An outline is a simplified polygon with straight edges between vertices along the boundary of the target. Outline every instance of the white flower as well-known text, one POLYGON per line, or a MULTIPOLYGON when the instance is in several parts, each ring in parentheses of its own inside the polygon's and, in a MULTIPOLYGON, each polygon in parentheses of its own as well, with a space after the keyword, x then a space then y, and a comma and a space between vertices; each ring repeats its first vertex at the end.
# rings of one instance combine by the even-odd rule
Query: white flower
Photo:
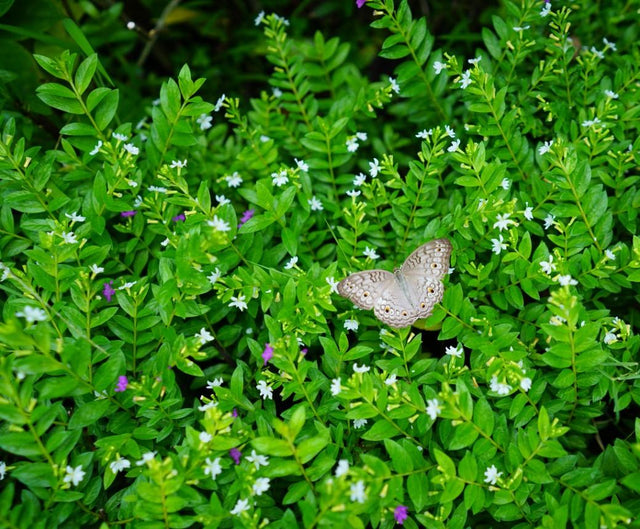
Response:
POLYGON ((468 59, 468 63, 474 65, 476 65, 481 61, 482 57, 477 57, 472 59, 468 59))
POLYGON ((357 362, 356 364, 355 362, 353 366, 353 371, 357 373, 364 373, 370 371, 370 367, 363 364, 362 366, 358 366, 357 362))
POLYGON ((555 220, 555 216, 549 213, 545 218, 544 221, 544 228, 545 230, 550 228, 553 224, 554 225, 555 220))
POLYGON ((363 254, 367 257, 373 260, 379 259, 379 255, 375 252, 375 249, 373 249, 367 246, 364 251, 363 254))
POLYGON ((195 337, 199 339, 199 340, 202 346, 203 345, 210 341, 214 340, 214 338, 208 330, 203 327, 204 328, 201 328, 200 332, 195 334, 195 337))
POLYGON ((500 185, 504 190, 508 190, 510 186, 511 182, 508 178, 503 178, 500 185))
POLYGON ((237 188, 238 187, 242 184, 243 180, 236 171, 232 175, 224 177, 229 187, 237 188))
POLYGON ((358 173, 360 174, 356 175, 353 181, 353 186, 358 187, 365 183, 366 179, 366 175, 363 173, 358 173))
POLYGON ((528 202, 526 202, 526 207, 523 213, 523 215, 525 218, 525 219, 530 221, 533 220, 533 207, 528 205, 528 202))
POLYGON ((230 514, 235 515, 239 515, 249 509, 249 504, 248 500, 240 499, 238 499, 236 504, 234 507, 230 512, 230 514))
POLYGON ((355 429, 359 429, 363 427, 368 423, 367 419, 356 419, 353 421, 353 425, 355 429))
POLYGON ((199 440, 203 443, 206 444, 210 442, 213 438, 213 436, 209 433, 205 431, 201 432, 200 432, 199 436, 199 440))
MULTIPOLYGON (((218 406, 218 403, 212 400, 202 405, 198 406, 198 410, 204 413, 205 412, 209 409, 210 409, 214 408, 218 406)), ((203 398, 205 397, 200 397, 203 398)))
POLYGON ((397 382, 397 375, 394 373, 393 373, 385 379, 384 383, 386 384, 384 385, 392 385, 397 382))
POLYGON ((354 152, 358 150, 359 146, 357 139, 358 138, 354 136, 350 136, 346 141, 346 145, 348 152, 354 152))
POLYGON ((521 387, 523 391, 528 392, 532 386, 532 382, 531 378, 527 377, 524 377, 520 382, 520 387, 521 387))
POLYGON ((211 381, 207 381, 206 386, 208 389, 212 389, 215 387, 221 387, 224 381, 221 377, 218 377, 211 381))
POLYGON ((338 461, 338 464, 334 474, 336 478, 337 478, 345 474, 349 471, 349 464, 347 460, 346 459, 342 459, 338 461))
POLYGON ((66 466, 65 470, 66 474, 63 479, 63 483, 72 483, 75 487, 84 479, 85 473, 82 468, 82 465, 76 467, 66 466))
POLYGON ((294 268, 294 267, 298 261, 298 257, 297 256, 293 256, 287 263, 284 267, 284 268, 288 270, 294 268))
POLYGON ((540 10, 540 15, 541 17, 545 17, 549 15, 551 11, 551 2, 546 2, 541 11, 540 10))
POLYGON ((500 395, 505 395, 509 394, 512 389, 510 385, 499 382, 495 374, 490 381, 490 389, 500 395))
POLYGON ((572 276, 568 274, 564 275, 559 275, 554 279, 559 282, 559 284, 563 286, 576 285, 578 284, 578 281, 572 278, 572 276))
POLYGON ((345 193, 352 198, 355 198, 361 194, 361 191, 357 190, 350 190, 345 193))
POLYGON ((540 262, 540 266, 543 272, 549 275, 554 271, 556 270, 556 265, 553 261, 553 255, 549 255, 549 260, 547 261, 542 261, 540 262))
POLYGON ((222 232, 226 232, 231 230, 230 224, 219 218, 215 214, 213 220, 207 220, 207 224, 212 227, 216 230, 222 232))
POLYGON ((254 495, 260 495, 268 490, 270 485, 270 479, 265 477, 257 478, 252 487, 254 495))
POLYGON ((104 270, 104 268, 99 266, 95 264, 90 265, 90 270, 93 274, 97 274, 103 272, 104 270))
POLYGON ((478 205, 477 210, 479 210, 487 203, 487 199, 480 198, 479 200, 478 198, 478 205))
POLYGON ((62 232, 61 236, 65 243, 70 244, 74 244, 78 242, 75 234, 72 232, 66 233, 68 232, 62 232))
POLYGON ((380 169, 379 162, 377 158, 374 158, 373 162, 369 162, 369 173, 371 177, 375 177, 377 176, 380 169))
POLYGON ((611 330, 607 332, 603 340, 606 345, 608 345, 617 341, 618 341, 619 337, 618 335, 611 330))
POLYGON ((426 139, 433 134, 433 129, 423 129, 423 130, 417 133, 416 136, 417 138, 426 139))
POLYGON ((128 459, 120 457, 120 455, 118 455, 116 460, 111 462, 109 466, 112 472, 115 474, 130 467, 132 465, 128 459))
POLYGON ((221 275, 221 271, 216 267, 215 271, 212 271, 208 277, 207 275, 207 278, 213 287, 221 275))
POLYGON ((264 11, 261 11, 256 17, 254 22, 256 26, 260 25, 264 19, 265 13, 264 11))
POLYGON ((507 244, 505 243, 502 234, 501 236, 500 234, 498 239, 491 239, 492 246, 492 250, 496 255, 500 254, 502 250, 506 250, 507 248, 507 244))
POLYGON ((529 27, 531 26, 527 25, 522 27, 516 26, 514 26, 513 29, 514 31, 519 32, 529 29, 531 28, 529 27))
POLYGON ((99 151, 103 144, 103 143, 100 139, 97 144, 94 146, 93 150, 91 150, 89 154, 93 156, 94 155, 96 155, 99 151))
POLYGON ((584 127, 590 127, 599 123, 601 123, 601 122, 598 117, 594 117, 594 119, 592 120, 587 120, 583 121, 581 125, 584 127))
POLYGON ((209 475, 213 481, 218 475, 222 473, 222 469, 220 463, 220 457, 218 457, 213 460, 207 457, 205 460, 205 465, 203 470, 205 475, 209 475))
POLYGON ((446 347, 445 352, 445 354, 459 358, 462 357, 464 350, 461 344, 457 344, 457 346, 456 347, 450 346, 446 347))
POLYGON ((509 224, 518 225, 515 221, 509 218, 511 214, 510 213, 498 214, 496 222, 493 225, 494 230, 496 227, 501 231, 504 229, 508 229, 509 224))
POLYGON ((551 147, 553 144, 553 140, 549 140, 551 141, 545 141, 542 146, 539 147, 538 150, 539 155, 543 155, 550 151, 551 147))
POLYGON ((0 480, 2 480, 5 478, 6 470, 6 464, 4 461, 0 461, 0 480))
POLYGON ((127 282, 118 288, 118 290, 125 290, 129 289, 134 286, 137 282, 138 281, 134 281, 132 282, 127 282))
POLYGON ((136 466, 141 466, 148 463, 149 462, 155 458, 156 452, 154 451, 147 451, 149 452, 145 452, 142 456, 142 459, 136 462, 136 466))
POLYGON ((135 145, 131 143, 126 143, 128 144, 124 144, 123 148, 129 153, 135 156, 139 154, 139 148, 135 146, 135 145))
POLYGON ((333 277, 328 277, 327 276, 326 281, 330 287, 330 293, 338 293, 337 287, 338 283, 333 277))
POLYGON ((179 160, 172 160, 170 167, 171 168, 182 168, 186 167, 187 163, 187 159, 185 159, 181 161, 179 160))
POLYGON ((245 301, 245 296, 241 294, 237 297, 233 296, 229 299, 231 299, 231 303, 229 303, 229 307, 236 307, 241 311, 245 310, 248 306, 246 302, 245 301))
POLYGON ((353 502, 364 503, 366 500, 365 486, 363 481, 359 479, 359 481, 350 485, 350 500, 353 502))
POLYGON ((272 399, 273 397, 273 388, 267 384, 268 383, 264 380, 260 380, 256 386, 256 388, 260 392, 260 396, 264 399, 272 399))
POLYGON ((498 479, 502 476, 502 472, 498 472, 497 468, 493 465, 489 466, 484 473, 486 483, 490 483, 492 485, 496 485, 498 479))
POLYGON ((619 97, 620 96, 616 93, 610 90, 605 90, 604 92, 607 97, 613 99, 618 99, 619 97))
POLYGON ((312 211, 320 211, 324 210, 322 202, 314 196, 312 198, 308 200, 308 203, 312 211))
POLYGON ((455 132, 452 128, 447 125, 445 125, 445 132, 450 138, 454 139, 456 136, 455 132))
POLYGON ((214 107, 214 112, 219 112, 222 107, 224 102, 226 98, 226 94, 222 94, 217 100, 214 107))
POLYGON ((469 70, 465 70, 467 71, 464 71, 460 78, 458 82, 461 84, 461 89, 466 89, 472 82, 471 77, 470 79, 471 71, 469 70))
POLYGON ((128 181, 127 179, 127 183, 131 188, 135 188, 138 187, 138 183, 134 180, 129 179, 128 181))
POLYGON ((294 160, 297 166, 300 170, 304 172, 308 172, 309 168, 308 164, 302 160, 298 160, 297 158, 294 158, 294 160))
POLYGON ((560 316, 555 315, 550 318, 549 323, 555 326, 560 326, 567 322, 568 321, 564 318, 560 316))
POLYGON ((448 152, 454 152, 458 149, 461 142, 461 140, 457 139, 455 139, 447 149, 448 152))
POLYGON ((356 132, 356 137, 361 141, 366 141, 368 138, 368 136, 366 132, 356 132))
POLYGON ((341 391, 342 390, 341 385, 341 380, 338 378, 334 378, 336 379, 332 379, 330 389, 331 393, 333 396, 337 396, 341 391))
POLYGON ((606 38, 603 38, 603 42, 605 45, 605 47, 607 47, 613 51, 617 51, 617 48, 615 43, 610 41, 606 38))
POLYGON ((400 92, 400 88, 397 82, 397 80, 391 77, 388 77, 388 78, 392 91, 399 95, 400 92))
POLYGON ((276 87, 272 89, 273 96, 276 98, 280 98, 282 95, 282 91, 278 88, 276 87))
POLYGON ((196 120, 196 122, 200 127, 201 130, 206 130, 211 128, 212 126, 212 120, 213 120, 212 116, 210 116, 206 114, 201 114, 196 120))
POLYGON ((269 465, 269 461, 267 456, 262 455, 258 454, 255 450, 252 450, 251 455, 245 457, 246 460, 254 464, 256 470, 259 470, 260 466, 265 466, 265 467, 269 465))
POLYGON ((357 331, 359 324, 357 320, 353 319, 346 319, 344 323, 344 328, 348 330, 355 331, 357 331))
POLYGON ((435 61, 433 64, 433 67, 435 71, 436 75, 440 74, 442 70, 448 69, 448 65, 439 61, 435 61))
POLYGON ((155 192, 165 194, 167 193, 167 188, 165 187, 157 186, 151 185, 153 186, 149 186, 148 189, 151 192, 155 192))
POLYGON ((282 169, 279 173, 275 172, 271 174, 272 180, 272 185, 279 187, 280 187, 288 183, 289 179, 287 175, 287 171, 282 169))
POLYGON ((24 317, 28 323, 34 323, 40 321, 47 321, 47 316, 46 312, 42 309, 29 306, 25 306, 23 310, 14 314, 18 317, 24 317))
POLYGON ((223 195, 216 195, 215 198, 219 205, 221 206, 226 204, 230 204, 230 200, 223 195))
POLYGON ((70 219, 71 219, 72 222, 83 222, 87 219, 83 216, 79 215, 75 211, 71 214, 65 213, 65 216, 70 219))
POLYGON ((611 260, 615 260, 615 254, 611 249, 607 249, 606 251, 605 249, 605 255, 607 259, 611 260))
POLYGON ((139 194, 134 201, 134 205, 133 203, 134 208, 138 208, 142 205, 143 201, 142 197, 139 194))
POLYGON ((426 412, 433 421, 440 415, 442 410, 437 399, 430 399, 427 403, 428 405, 426 409, 426 412))
POLYGON ((596 48, 592 46, 590 49, 590 50, 594 55, 600 59, 603 59, 604 57, 604 52, 596 49, 596 48))
POLYGON ((128 139, 128 137, 126 135, 118 133, 114 133, 113 132, 112 137, 119 141, 127 141, 128 139))

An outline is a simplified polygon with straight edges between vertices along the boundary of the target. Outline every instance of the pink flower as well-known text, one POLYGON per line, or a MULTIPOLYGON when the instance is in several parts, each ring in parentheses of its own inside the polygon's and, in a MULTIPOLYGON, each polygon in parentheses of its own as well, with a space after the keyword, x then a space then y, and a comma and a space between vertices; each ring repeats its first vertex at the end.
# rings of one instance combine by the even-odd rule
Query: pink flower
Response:
POLYGON ((273 358, 273 352, 274 350, 272 346, 268 343, 266 343, 265 346, 263 353, 261 355, 264 361, 264 365, 266 366, 266 365, 271 358, 273 358))
POLYGON ((242 455, 240 451, 236 448, 232 448, 229 453, 235 464, 238 465, 240 464, 241 456, 242 455))
POLYGON ((363 7, 363 6, 366 2, 366 0, 356 0, 357 7, 359 8, 363 7))
POLYGON ((238 227, 240 227, 250 219, 252 218, 256 210, 250 209, 246 211, 245 211, 240 219, 238 227))
POLYGON ((135 216, 137 212, 135 210, 132 210, 128 211, 124 211, 120 213, 121 217, 131 217, 135 216))
POLYGON ((407 519, 408 515, 408 509, 406 506, 402 505, 398 505, 394 511, 394 517, 396 521, 399 525, 402 525, 405 520, 407 519))
POLYGON ((172 220, 172 221, 176 222, 181 221, 185 221, 185 217, 186 218, 184 214, 180 214, 178 215, 173 217, 172 220))
POLYGON ((109 281, 109 283, 104 283, 103 294, 104 296, 107 300, 109 302, 111 301, 112 297, 115 293, 115 291, 112 287, 113 281, 109 281))
POLYGON ((128 383, 128 378, 123 375, 118 377, 118 381, 116 387, 114 391, 117 392, 123 392, 127 389, 128 383))

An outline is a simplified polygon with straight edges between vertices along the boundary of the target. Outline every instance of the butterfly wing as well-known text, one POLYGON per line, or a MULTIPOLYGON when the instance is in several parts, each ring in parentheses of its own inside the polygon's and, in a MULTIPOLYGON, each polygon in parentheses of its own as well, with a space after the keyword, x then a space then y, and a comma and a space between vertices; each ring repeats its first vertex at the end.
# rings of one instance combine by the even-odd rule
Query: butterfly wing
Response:
POLYGON ((383 290, 379 294, 375 300, 373 309, 376 316, 379 320, 388 325, 395 328, 401 328, 409 326, 413 323, 420 317, 401 287, 401 285, 395 277, 392 282, 383 290))
POLYGON ((385 291, 390 284, 394 281, 394 274, 384 270, 375 269, 361 272, 353 273, 338 283, 337 288, 340 295, 350 300, 356 305, 361 308, 369 310, 373 308, 376 301, 381 293, 385 291))

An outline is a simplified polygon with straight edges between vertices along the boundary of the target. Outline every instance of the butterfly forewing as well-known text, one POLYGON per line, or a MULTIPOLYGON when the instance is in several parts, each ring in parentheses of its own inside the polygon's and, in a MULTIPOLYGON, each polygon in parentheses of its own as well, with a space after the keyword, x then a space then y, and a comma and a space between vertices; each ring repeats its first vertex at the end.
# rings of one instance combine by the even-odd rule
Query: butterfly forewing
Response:
POLYGON ((380 293, 384 291, 388 285, 391 285, 394 280, 394 275, 389 271, 375 269, 352 274, 338 283, 337 287, 339 294, 348 299, 361 308, 369 310, 373 308, 376 300, 380 293))
POLYGON ((419 247, 409 255, 401 267, 401 271, 405 277, 412 276, 432 277, 440 280, 448 273, 449 263, 452 248, 450 242, 446 239, 436 239, 425 244, 419 247))

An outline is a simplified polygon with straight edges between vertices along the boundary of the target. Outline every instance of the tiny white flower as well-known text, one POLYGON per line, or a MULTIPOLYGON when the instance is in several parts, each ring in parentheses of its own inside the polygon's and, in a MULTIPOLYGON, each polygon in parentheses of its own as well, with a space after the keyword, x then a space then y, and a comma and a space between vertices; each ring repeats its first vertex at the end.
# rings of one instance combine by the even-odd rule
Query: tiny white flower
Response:
POLYGON ((139 154, 139 148, 134 145, 135 144, 130 143, 126 143, 123 147, 127 152, 134 156, 139 154))
POLYGON ((118 133, 114 133, 113 132, 112 137, 119 141, 123 141, 123 142, 128 140, 128 138, 126 135, 118 133))
POLYGON ((523 213, 523 215, 525 218, 525 219, 530 221, 533 220, 533 207, 528 205, 528 201, 526 204, 526 207, 523 213))
POLYGON ((605 90, 604 92, 607 97, 613 99, 618 99, 619 97, 620 96, 616 93, 610 90, 605 90))
POLYGON ((590 50, 594 55, 600 59, 603 59, 604 57, 604 52, 596 49, 593 45, 590 49, 590 50))
POLYGON ((548 261, 542 261, 540 262, 540 266, 543 272, 549 275, 554 271, 556 270, 556 265, 553 261, 553 255, 549 255, 549 257, 548 261))
POLYGON ((127 183, 131 188, 135 188, 138 187, 138 183, 134 180, 129 179, 128 181, 127 179, 127 183))
POLYGON ((584 127, 591 127, 594 125, 601 123, 601 122, 598 117, 594 117, 594 119, 592 120, 587 120, 583 121, 581 125, 584 127))
POLYGON ((229 187, 237 188, 238 187, 242 184, 243 180, 236 171, 232 175, 228 175, 224 177, 229 187))
POLYGON ((375 249, 373 249, 367 246, 364 251, 363 254, 367 257, 373 260, 379 259, 379 255, 375 252, 375 249))
POLYGON ((565 274, 567 275, 559 275, 554 279, 559 282, 560 285, 564 286, 577 285, 578 281, 572 278, 573 277, 569 274, 565 274))
POLYGON ((221 387, 224 381, 221 377, 218 377, 211 381, 207 381, 206 386, 208 389, 212 389, 215 387, 221 387))
POLYGON ((366 500, 365 486, 364 481, 360 480, 350 485, 350 500, 353 502, 364 503, 366 500))
POLYGON ((133 205, 135 209, 136 208, 139 208, 142 204, 143 203, 143 199, 139 194, 134 201, 133 205))
POLYGON ((216 195, 215 198, 219 205, 221 206, 226 204, 230 204, 231 201, 223 195, 216 195))
POLYGON ((615 43, 610 41, 606 38, 603 38, 603 42, 605 45, 607 47, 613 51, 617 51, 617 47, 615 43))
POLYGON ((605 336, 603 340, 606 345, 608 345, 617 341, 618 341, 619 336, 615 333, 612 331, 608 331, 605 336))
POLYGON ((116 460, 111 462, 109 466, 112 472, 115 474, 132 466, 129 460, 118 455, 116 460))
POLYGON ((205 460, 205 465, 203 470, 205 475, 209 475, 213 481, 218 475, 222 473, 222 469, 220 463, 220 457, 218 457, 213 460, 207 457, 205 460))
POLYGON ((508 190, 510 186, 511 182, 508 178, 503 178, 500 185, 504 190, 508 190))
POLYGON ((213 220, 207 220, 207 224, 212 227, 216 230, 222 232, 226 232, 231 230, 230 224, 221 219, 217 217, 219 216, 215 215, 213 220))
POLYGON ((545 218, 544 221, 544 228, 545 230, 550 228, 550 227, 554 225, 555 220, 555 216, 549 213, 545 218))
POLYGON ((363 173, 359 173, 359 174, 355 176, 353 183, 354 187, 358 187, 365 183, 366 179, 366 175, 363 173))
POLYGON ((353 421, 353 425, 355 429, 359 429, 363 427, 368 423, 367 419, 356 419, 353 421))
POLYGON ((231 299, 231 303, 229 303, 228 307, 236 307, 241 311, 245 310, 248 306, 246 302, 245 301, 245 297, 244 295, 240 295, 237 297, 233 296, 229 299, 231 299))
POLYGON ((97 274, 103 272, 104 270, 104 268, 99 266, 95 264, 90 265, 90 270, 93 274, 97 274))
POLYGON ((338 464, 334 474, 336 478, 346 474, 349 470, 349 464, 347 460, 346 459, 342 459, 338 461, 338 464))
POLYGON ((368 138, 368 136, 366 132, 356 132, 356 137, 361 141, 366 141, 368 138))
POLYGON ((312 211, 320 211, 324 210, 322 202, 314 196, 312 198, 307 201, 312 211))
POLYGON ((504 214, 498 214, 497 219, 493 226, 494 230, 496 227, 501 231, 509 228, 509 224, 516 225, 518 224, 514 220, 510 219, 510 213, 506 213, 504 214))
POLYGON ((393 373, 385 379, 384 384, 389 386, 395 384, 397 381, 397 375, 394 373, 393 373))
POLYGON ((501 236, 500 234, 498 239, 491 239, 492 246, 492 250, 496 255, 500 254, 502 250, 506 250, 507 248, 507 244, 505 243, 502 234, 501 236))
POLYGON ((46 312, 42 309, 29 306, 25 306, 23 310, 15 313, 15 316, 20 317, 24 317, 28 323, 33 323, 47 320, 47 316, 46 312))
POLYGON ((541 156, 549 152, 553 144, 553 140, 549 140, 551 141, 546 141, 538 148, 538 152, 541 156))
POLYGON ((369 173, 371 177, 375 177, 377 176, 380 169, 379 162, 377 158, 374 158, 373 162, 369 162, 369 173))
POLYGON ((195 337, 199 339, 201 345, 207 344, 206 343, 214 340, 214 338, 211 334, 205 327, 201 328, 200 332, 195 334, 195 337))
POLYGON ((332 396, 337 396, 342 390, 341 386, 341 382, 340 378, 335 378, 331 380, 330 392, 331 391, 332 396))
POLYGON ((308 164, 302 160, 298 160, 297 158, 294 158, 294 160, 297 166, 300 170, 304 172, 308 172, 309 168, 308 164))
POLYGON ((468 63, 473 65, 477 65, 481 60, 483 58, 479 56, 472 59, 468 59, 468 63))
POLYGON ((464 350, 461 344, 457 344, 457 346, 456 347, 450 346, 446 347, 445 350, 445 354, 459 358, 461 358, 464 352, 464 350))
POLYGON ((256 17, 254 21, 255 25, 255 26, 259 26, 262 22, 264 20, 265 12, 263 11, 261 11, 256 17))
POLYGON ((439 61, 435 61, 433 64, 433 67, 435 71, 436 75, 440 74, 442 71, 448 68, 448 65, 439 61))
POLYGON ((123 286, 118 287, 118 290, 125 290, 129 289, 134 286, 137 282, 138 281, 134 281, 132 282, 127 282, 122 285, 123 286))
POLYGON ((252 450, 251 455, 245 457, 246 460, 254 464, 256 471, 262 466, 266 466, 265 467, 269 465, 269 459, 267 456, 258 454, 255 450, 252 450))
POLYGON ((170 168, 184 168, 187 164, 187 160, 185 159, 181 161, 179 160, 173 160, 171 163, 170 168))
POLYGON ((513 27, 513 30, 517 32, 521 32, 525 30, 530 29, 530 26, 528 25, 522 27, 516 26, 513 27))
POLYGON ((450 126, 446 125, 445 126, 445 132, 450 138, 454 139, 456 136, 455 132, 450 126))
POLYGON ((65 472, 66 473, 63 479, 63 483, 72 483, 75 487, 82 481, 86 473, 83 470, 82 465, 76 467, 66 466, 65 472))
POLYGON ((338 293, 337 287, 338 283, 333 277, 327 277, 326 280, 330 287, 330 293, 338 293))
POLYGON ((437 399, 429 399, 427 405, 426 412, 431 419, 435 421, 438 416, 440 415, 442 410, 437 399))
POLYGON ((284 268, 288 270, 292 269, 296 265, 298 261, 298 257, 297 256, 293 256, 287 263, 284 267, 284 268))
POLYGON ((277 87, 272 89, 273 96, 276 98, 280 98, 282 95, 282 91, 278 88, 277 87))
POLYGON ((551 2, 546 2, 541 11, 540 10, 540 15, 541 17, 545 17, 549 15, 551 11, 551 2))
POLYGON ((199 436, 199 440, 203 443, 206 444, 210 442, 213 438, 213 436, 209 433, 205 431, 201 432, 200 432, 199 436))
POLYGON ((230 514, 235 515, 239 515, 248 510, 249 510, 249 504, 248 500, 242 499, 238 499, 235 506, 234 507, 230 512, 230 514))
POLYGON ((75 234, 72 232, 66 233, 68 232, 62 232, 61 236, 65 243, 70 244, 74 244, 78 242, 75 234))
POLYGON ((147 451, 149 452, 145 452, 142 456, 142 459, 136 462, 136 465, 139 466, 146 464, 155 458, 156 452, 154 451, 147 451))
POLYGON ((289 20, 281 16, 274 13, 273 16, 275 19, 279 21, 286 26, 289 26, 289 20))
POLYGON ((523 391, 528 392, 532 386, 532 382, 531 378, 527 377, 524 378, 520 380, 520 387, 521 387, 523 391))
POLYGON ((102 146, 103 144, 103 143, 100 139, 98 142, 90 152, 89 154, 93 156, 97 154, 102 146))
POLYGON ((417 138, 426 139, 433 134, 433 129, 423 129, 423 130, 417 133, 416 136, 417 138))
POLYGON ((447 149, 448 152, 453 152, 457 151, 461 142, 461 140, 457 139, 455 139, 447 149))
POLYGON ((354 152, 358 150, 359 146, 359 144, 356 137, 354 136, 347 138, 346 145, 348 152, 354 152))
POLYGON ((505 395, 509 394, 512 389, 510 385, 498 381, 497 377, 495 374, 490 381, 490 389, 500 395, 505 395))
POLYGON ((490 483, 492 485, 496 485, 498 479, 502 476, 502 472, 499 472, 495 466, 496 465, 492 465, 487 468, 484 474, 486 483, 490 483))
POLYGON ((150 186, 149 185, 148 190, 151 192, 153 192, 165 194, 167 193, 167 189, 166 187, 158 186, 152 186, 154 185, 150 186))
POLYGON ((560 326, 566 323, 567 321, 566 319, 560 316, 555 315, 550 318, 549 323, 555 326, 560 326))
POLYGON ((270 479, 265 477, 261 477, 256 479, 256 480, 252 486, 253 493, 258 496, 265 492, 269 489, 270 483, 270 479))
POLYGON ((221 109, 226 98, 226 94, 222 94, 217 100, 214 107, 214 112, 219 112, 221 109))
POLYGON ((211 284, 213 286, 221 276, 221 271, 217 267, 214 272, 213 270, 208 277, 207 275, 207 278, 211 284))
POLYGON ((605 249, 605 255, 607 259, 611 260, 615 260, 615 254, 611 249, 607 249, 606 251, 605 249))
POLYGON ((361 191, 357 190, 350 190, 345 193, 352 198, 355 198, 361 194, 361 191))
POLYGON ((288 183, 289 179, 287 175, 287 171, 286 170, 282 170, 279 172, 275 172, 271 174, 272 180, 272 185, 279 187, 280 187, 288 183))
POLYGON ((4 461, 0 461, 0 480, 3 480, 5 477, 6 472, 7 468, 6 464, 4 461))
POLYGON ((264 380, 260 380, 256 386, 256 388, 259 392, 261 397, 264 399, 272 399, 273 397, 273 388, 267 384, 268 383, 264 380))
POLYGON ((370 371, 370 367, 363 364, 362 366, 358 366, 357 362, 356 364, 355 362, 353 366, 353 371, 357 373, 364 373, 370 371))
POLYGON ((198 410, 203 413, 210 409, 214 408, 218 406, 218 403, 212 400, 202 405, 198 406, 198 410))
POLYGON ((462 89, 466 89, 472 82, 471 77, 470 79, 471 72, 470 70, 466 70, 461 76, 461 77, 458 82, 460 83, 462 89))
POLYGON ((346 319, 344 323, 344 328, 348 330, 355 331, 359 330, 358 329, 359 324, 357 320, 353 319, 346 319))
POLYGON ((206 114, 201 114, 196 120, 196 122, 200 127, 201 130, 207 130, 211 128, 212 128, 212 123, 213 117, 206 114))
POLYGON ((388 77, 388 78, 392 91, 399 95, 400 92, 400 88, 397 82, 397 80, 391 77, 388 77))

